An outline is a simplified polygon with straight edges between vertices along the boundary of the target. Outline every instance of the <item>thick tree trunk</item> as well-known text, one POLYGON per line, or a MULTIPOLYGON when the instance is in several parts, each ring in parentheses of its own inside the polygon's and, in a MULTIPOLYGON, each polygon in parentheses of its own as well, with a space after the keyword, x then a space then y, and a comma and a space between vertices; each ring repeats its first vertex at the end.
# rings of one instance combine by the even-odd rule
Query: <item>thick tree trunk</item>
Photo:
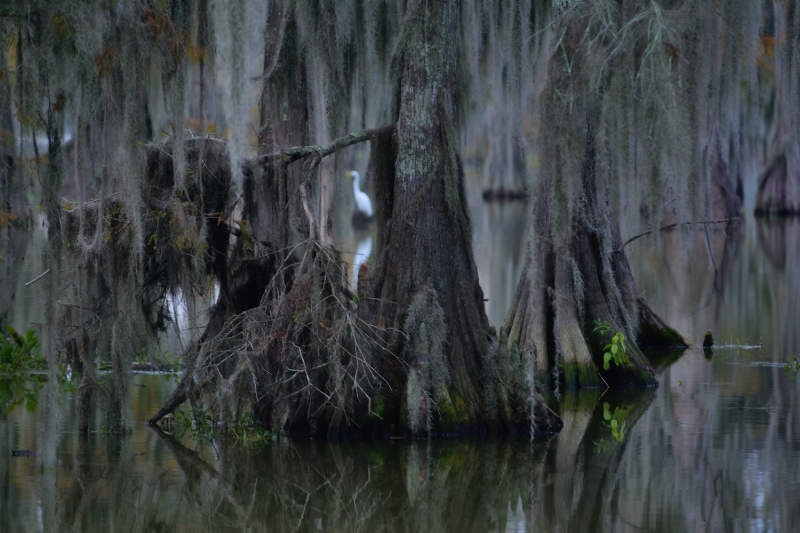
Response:
POLYGON ((711 170, 711 177, 709 187, 710 202, 709 211, 713 220, 720 220, 728 218, 741 217, 743 199, 741 190, 741 178, 737 176, 737 186, 735 189, 729 173, 729 168, 721 154, 717 151, 712 159, 711 170))
MULTIPOLYGON (((488 322, 483 307, 483 298, 471 249, 471 229, 454 124, 457 57, 458 43, 449 30, 458 23, 458 5, 452 1, 436 3, 429 0, 409 5, 406 48, 403 62, 401 98, 397 129, 398 145, 389 236, 384 252, 383 273, 380 285, 381 313, 392 323, 402 325, 413 297, 425 287, 432 289, 434 297, 444 311, 446 331, 433 332, 444 337, 448 371, 452 380, 451 401, 463 409, 455 415, 473 429, 484 423, 486 416, 482 393, 480 355, 489 351, 488 322)), ((415 352, 407 355, 408 367, 424 372, 425 361, 415 352)), ((415 409, 424 410, 433 408, 409 396, 406 407, 409 414, 415 409)))
MULTIPOLYGON (((423 0, 409 4, 406 22, 397 136, 397 155, 391 192, 378 183, 378 211, 388 210, 379 215, 381 260, 374 294, 380 298, 378 313, 386 323, 402 327, 408 319, 409 307, 415 296, 426 290, 432 300, 428 303, 443 310, 445 331, 427 332, 442 339, 451 384, 449 388, 450 404, 439 396, 439 426, 447 431, 482 430, 489 421, 484 401, 481 356, 490 350, 489 328, 471 246, 471 228, 454 120, 458 42, 451 29, 458 24, 458 3, 452 0, 444 1, 423 0)), ((416 419, 415 409, 424 417, 432 408, 428 394, 413 396, 406 382, 410 373, 419 373, 426 379, 436 354, 422 354, 415 342, 400 337, 396 353, 403 352, 405 366, 387 365, 395 374, 389 382, 396 384, 391 401, 395 404, 405 403, 405 417, 416 419)), ((401 418, 401 427, 408 422, 401 418)))
MULTIPOLYGON (((0 81, 0 253, 5 267, 0 274, 0 299, 4 300, 0 305, 0 326, 5 330, 5 325, 14 295, 14 285, 11 281, 12 277, 16 275, 15 267, 19 261, 14 255, 12 245, 12 208, 20 203, 12 200, 14 193, 14 178, 16 173, 15 154, 15 143, 14 126, 12 112, 12 100, 11 87, 6 75, 0 81)), ((8 64, 5 50, 1 50, 0 55, 0 70, 6 71, 8 64)))
POLYGON ((605 205, 599 205, 595 175, 593 143, 589 127, 584 161, 582 182, 586 201, 584 215, 572 221, 566 242, 560 243, 553 230, 552 210, 553 178, 545 174, 535 191, 526 263, 512 305, 502 329, 508 336, 509 351, 519 350, 528 364, 531 386, 552 386, 557 389, 562 383, 569 388, 601 387, 605 385, 628 386, 648 386, 656 384, 653 371, 632 337, 635 332, 642 346, 686 346, 685 340, 659 318, 639 294, 623 250, 616 217, 605 205), (618 331, 626 335, 626 361, 619 365, 613 362, 604 370, 604 348, 618 331), (598 228, 592 228, 586 219, 597 221, 598 228))

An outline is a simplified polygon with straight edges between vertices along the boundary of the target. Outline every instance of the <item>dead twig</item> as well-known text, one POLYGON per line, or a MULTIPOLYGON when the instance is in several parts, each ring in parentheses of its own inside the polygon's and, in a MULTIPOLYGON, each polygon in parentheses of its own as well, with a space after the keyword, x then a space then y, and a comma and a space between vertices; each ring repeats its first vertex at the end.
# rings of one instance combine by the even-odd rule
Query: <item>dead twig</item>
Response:
POLYGON ((649 230, 636 235, 627 240, 622 246, 615 250, 616 253, 622 252, 627 245, 633 241, 641 237, 657 231, 662 231, 683 225, 690 225, 697 224, 701 225, 720 224, 740 220, 740 217, 731 217, 723 220, 707 221, 694 221, 670 224, 662 226, 656 229, 649 230))

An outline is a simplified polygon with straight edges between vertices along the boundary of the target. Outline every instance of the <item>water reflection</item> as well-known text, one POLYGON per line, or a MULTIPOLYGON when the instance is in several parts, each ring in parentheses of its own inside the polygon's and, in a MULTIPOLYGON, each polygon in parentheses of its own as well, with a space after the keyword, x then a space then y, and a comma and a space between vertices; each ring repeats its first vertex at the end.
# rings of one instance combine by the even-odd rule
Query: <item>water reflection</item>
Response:
POLYGON ((352 288, 355 289, 358 282, 359 271, 362 264, 368 262, 372 253, 373 243, 372 235, 368 234, 365 236, 359 237, 359 239, 354 256, 352 269, 351 280, 352 288))
POLYGON ((133 387, 136 427, 131 437, 107 433, 109 405, 101 406, 88 437, 77 436, 72 393, 64 393, 61 400, 63 424, 57 443, 57 465, 43 469, 39 457, 11 457, 10 449, 42 449, 47 439, 39 432, 43 414, 18 408, 0 416, 1 532, 23 530, 228 531, 459 531, 689 531, 791 531, 799 525, 800 477, 799 386, 780 367, 753 363, 749 354, 737 355, 735 349, 721 349, 712 362, 704 359, 699 349, 687 353, 660 375, 661 387, 643 391, 567 391, 555 405, 566 423, 563 432, 547 442, 423 441, 390 440, 329 443, 281 440, 260 450, 243 449, 220 441, 206 447, 143 425, 142 421, 162 401, 174 383, 157 374, 137 374, 133 387), (619 440, 610 426, 611 415, 626 426, 619 440))
MULTIPOLYGON (((789 531, 800 524, 796 502, 800 496, 795 447, 798 412, 796 382, 780 382, 796 388, 787 405, 762 385, 771 380, 772 367, 747 366, 756 383, 744 388, 731 386, 727 372, 741 371, 742 366, 707 361, 692 352, 676 363, 658 390, 567 392, 558 405, 566 424, 563 433, 548 442, 396 441, 322 443, 283 440, 257 451, 220 443, 203 447, 156 428, 139 427, 130 438, 96 431, 82 439, 67 429, 59 442, 58 467, 41 469, 36 458, 11 458, 7 446, 20 440, 15 431, 27 426, 24 414, 15 412, 3 422, 6 439, 0 447, 4 463, 1 531, 31 530, 226 531, 450 531, 465 532, 538 531, 789 531), (618 442, 608 424, 608 412, 624 413, 625 435, 618 442), (718 384, 705 381, 716 372, 718 384)), ((138 389, 156 397, 169 390, 160 375, 137 377, 138 389)))
MULTIPOLYGON (((613 442, 599 453, 592 443, 610 436, 594 394, 567 397, 563 413, 577 422, 569 434, 549 443, 452 441, 438 442, 317 443, 281 441, 258 452, 222 445, 218 448, 195 448, 157 428, 142 430, 147 444, 144 452, 135 438, 93 437, 77 440, 77 450, 61 453, 59 470, 47 481, 60 489, 50 491, 51 502, 41 500, 36 510, 20 517, 19 509, 9 508, 10 528, 39 528, 38 516, 45 515, 49 530, 117 530, 223 531, 232 530, 275 531, 518 531, 551 530, 555 527, 591 531, 610 510, 608 500, 614 489, 624 445, 613 442)), ((653 392, 618 395, 608 401, 632 407, 628 420, 635 422, 649 402, 653 392)), ((44 480, 33 471, 29 475, 44 480)))
POLYGON ((528 204, 523 201, 492 203, 477 201, 471 205, 474 234, 474 250, 479 279, 486 301, 486 311, 491 325, 498 327, 502 324, 510 307, 522 269, 528 204))

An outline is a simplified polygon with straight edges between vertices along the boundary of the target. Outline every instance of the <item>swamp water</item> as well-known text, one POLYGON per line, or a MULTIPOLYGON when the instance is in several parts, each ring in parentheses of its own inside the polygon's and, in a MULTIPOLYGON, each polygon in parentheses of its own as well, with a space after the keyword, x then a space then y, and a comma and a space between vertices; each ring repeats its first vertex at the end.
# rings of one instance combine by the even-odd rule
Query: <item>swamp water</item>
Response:
MULTIPOLYGON (((135 431, 125 438, 108 432, 107 403, 101 402, 88 438, 78 438, 73 392, 68 388, 59 396, 62 418, 58 435, 43 435, 42 389, 39 408, 29 412, 21 406, 0 414, 0 531, 416 531, 424 532, 620 531, 673 532, 684 531, 800 531, 800 380, 785 371, 782 364, 800 349, 800 220, 750 220, 735 234, 711 233, 712 259, 701 240, 695 250, 681 251, 684 242, 666 234, 657 245, 644 237, 626 247, 639 287, 658 312, 696 344, 710 328, 721 346, 710 352, 692 348, 684 353, 650 353, 661 385, 651 390, 567 392, 548 400, 565 420, 563 432, 544 442, 483 440, 319 442, 281 440, 250 448, 177 437, 143 425, 174 387, 174 378, 157 374, 135 374, 132 389, 135 431), (57 468, 44 469, 36 456, 12 457, 11 449, 40 450, 50 438, 56 438, 57 468)), ((491 323, 499 325, 513 295, 522 260, 521 246, 525 209, 523 204, 474 204, 475 253, 491 323)), ((36 320, 36 294, 19 295, 13 321, 22 330, 36 320)), ((21 284, 37 275, 35 265, 18 275, 21 284)), ((354 235, 351 251, 369 235, 354 235)))

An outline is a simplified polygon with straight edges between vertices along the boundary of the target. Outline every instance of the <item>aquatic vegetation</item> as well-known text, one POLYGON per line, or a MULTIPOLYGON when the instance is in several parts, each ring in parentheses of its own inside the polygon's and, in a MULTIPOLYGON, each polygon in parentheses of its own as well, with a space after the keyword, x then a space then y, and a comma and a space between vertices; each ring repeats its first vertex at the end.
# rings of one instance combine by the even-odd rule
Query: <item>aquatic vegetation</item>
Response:
MULTIPOLYGON (((610 370, 610 363, 613 361, 617 366, 621 366, 631 363, 626 354, 625 337, 623 333, 618 331, 611 338, 611 342, 604 346, 603 351, 603 370, 610 370)), ((602 337, 608 336, 613 330, 611 324, 601 319, 597 319, 593 331, 602 337)))
POLYGON ((47 375, 34 373, 44 371, 47 366, 46 358, 38 351, 39 343, 34 330, 27 331, 24 336, 19 335, 12 327, 8 325, 6 335, 0 334, 0 408, 4 407, 8 413, 17 405, 24 405, 28 411, 34 411, 38 404, 38 391, 47 379, 47 375))
POLYGON ((798 371, 798 359, 796 355, 793 355, 792 360, 787 360, 784 366, 786 372, 792 374, 792 378, 796 378, 798 371))
POLYGON ((200 445, 208 444, 215 440, 224 438, 236 445, 249 448, 260 448, 267 444, 278 440, 280 434, 263 427, 259 421, 253 419, 249 411, 244 411, 238 416, 234 417, 229 424, 223 425, 218 415, 213 414, 204 408, 202 403, 196 405, 190 415, 185 411, 178 411, 172 415, 162 418, 158 425, 163 430, 180 438, 188 434, 192 440, 197 441, 200 445))
POLYGON ((616 365, 620 366, 630 363, 626 355, 625 340, 624 336, 621 332, 617 332, 612 338, 612 342, 605 346, 603 356, 604 362, 603 366, 604 370, 609 370, 612 359, 616 365))
POLYGON ((618 442, 623 440, 625 433, 626 422, 625 419, 630 411, 630 408, 626 408, 616 407, 613 412, 610 409, 610 405, 608 402, 604 402, 603 407, 604 426, 611 428, 611 434, 618 442))

